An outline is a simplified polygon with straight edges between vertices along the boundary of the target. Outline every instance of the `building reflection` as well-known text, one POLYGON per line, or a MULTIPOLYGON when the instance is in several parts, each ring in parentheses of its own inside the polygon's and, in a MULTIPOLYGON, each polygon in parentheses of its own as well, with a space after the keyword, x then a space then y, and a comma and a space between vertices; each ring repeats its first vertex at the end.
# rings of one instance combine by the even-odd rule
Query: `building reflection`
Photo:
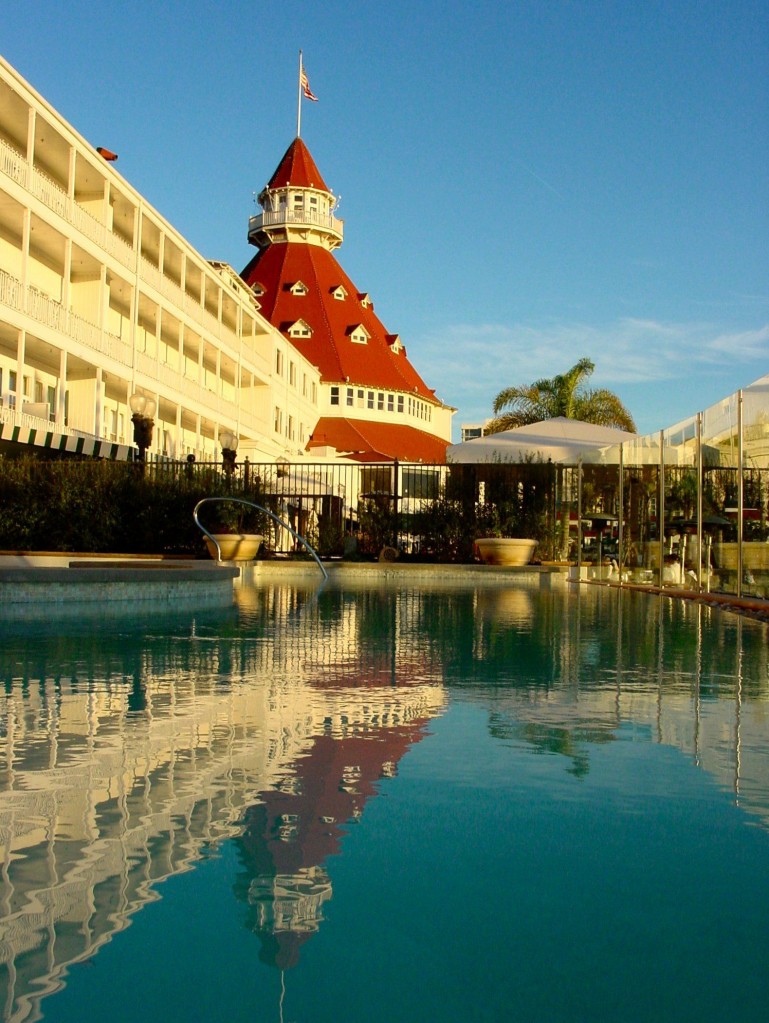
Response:
POLYGON ((14 1023, 39 1018, 41 998, 60 987, 70 965, 88 959, 158 893, 159 882, 196 864, 210 847, 228 838, 236 844, 239 868, 232 885, 264 962, 284 970, 298 963, 303 946, 320 928, 332 891, 333 857, 341 853, 343 836, 451 697, 486 707, 493 738, 562 758, 565 769, 584 777, 596 743, 611 743, 623 726, 638 729, 649 740, 679 748, 765 826, 769 821, 769 757, 765 725, 769 704, 769 659, 765 631, 707 607, 597 589, 568 593, 421 586, 419 590, 355 589, 315 591, 284 587, 240 590, 233 609, 177 619, 95 631, 88 625, 16 627, 3 640, 0 674, 0 998, 4 1018, 14 1023))
POLYGON ((332 889, 324 861, 339 850, 345 822, 358 818, 381 778, 395 773, 399 760, 446 704, 445 690, 422 659, 414 664, 392 638, 367 650, 359 637, 371 605, 305 606, 293 593, 270 593, 257 605, 262 626, 270 618, 280 624, 268 637, 254 629, 260 623, 239 611, 179 620, 167 636, 149 624, 130 635, 77 630, 63 636, 41 627, 11 634, 4 643, 0 697, 0 1002, 4 1020, 17 1021, 39 1018, 41 999, 61 986, 69 966, 89 958, 157 894, 158 883, 193 866, 216 842, 236 837, 244 869, 235 892, 249 904, 264 960, 279 966, 294 961, 300 944, 317 926, 332 889))

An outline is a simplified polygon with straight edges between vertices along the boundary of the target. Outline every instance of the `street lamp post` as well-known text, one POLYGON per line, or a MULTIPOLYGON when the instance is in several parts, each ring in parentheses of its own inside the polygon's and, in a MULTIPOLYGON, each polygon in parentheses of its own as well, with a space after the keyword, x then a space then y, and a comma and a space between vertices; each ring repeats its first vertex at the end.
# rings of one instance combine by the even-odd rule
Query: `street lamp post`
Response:
POLYGON ((138 449, 138 461, 144 463, 146 459, 146 451, 152 442, 156 404, 155 400, 137 392, 130 396, 129 403, 132 414, 134 441, 138 449))
POLYGON ((238 443, 238 436, 230 430, 219 430, 219 440, 222 450, 223 469, 230 479, 236 467, 236 455, 238 443))

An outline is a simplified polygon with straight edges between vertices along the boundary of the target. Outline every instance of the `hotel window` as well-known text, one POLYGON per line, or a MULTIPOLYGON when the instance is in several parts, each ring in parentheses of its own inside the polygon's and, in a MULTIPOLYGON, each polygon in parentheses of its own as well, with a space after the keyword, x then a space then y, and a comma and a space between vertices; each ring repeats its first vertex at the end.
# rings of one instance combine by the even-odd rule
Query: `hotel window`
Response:
POLYGON ((356 402, 358 408, 364 408, 364 389, 358 389, 357 394, 357 404, 356 402))
POLYGON ((378 392, 377 397, 377 410, 384 410, 384 392, 378 392))
POLYGON ((387 394, 387 408, 388 412, 394 412, 394 396, 391 394, 387 394))
POLYGON ((294 440, 294 420, 292 415, 288 415, 287 420, 287 426, 286 435, 289 440, 294 440))
POLYGON ((305 427, 304 423, 300 423, 299 432, 299 439, 301 444, 304 445, 306 441, 305 427))
POLYGON ((277 434, 282 432, 282 411, 279 407, 275 407, 274 412, 274 430, 277 434))
POLYGON ((283 352, 279 348, 276 352, 276 374, 283 376, 283 352))
POLYGON ((302 393, 303 397, 307 397, 308 389, 307 385, 308 383, 306 374, 303 375, 302 393))
POLYGON ((346 393, 346 403, 348 407, 352 407, 354 403, 354 392, 352 388, 347 388, 346 393))
POLYGON ((404 395, 398 395, 397 402, 397 411, 402 414, 404 411, 404 395))
POLYGON ((370 409, 374 409, 375 405, 374 402, 375 396, 373 391, 367 391, 367 407, 370 409))
MULTIPOLYGON (((317 404, 317 384, 314 380, 311 385, 311 400, 313 404, 317 404)), ((338 387, 337 389, 337 400, 338 398, 338 387)), ((338 405, 338 399, 337 402, 338 405)))
POLYGON ((290 360, 289 365, 289 382, 292 387, 296 387, 296 367, 294 362, 290 360))

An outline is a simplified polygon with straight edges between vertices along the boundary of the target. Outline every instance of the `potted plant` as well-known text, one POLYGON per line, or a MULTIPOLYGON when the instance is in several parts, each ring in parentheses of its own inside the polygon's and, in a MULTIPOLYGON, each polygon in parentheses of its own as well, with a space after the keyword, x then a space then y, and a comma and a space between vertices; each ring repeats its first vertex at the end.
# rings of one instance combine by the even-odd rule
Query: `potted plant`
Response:
POLYGON ((254 560, 265 536, 258 531, 261 515, 257 510, 236 501, 217 501, 214 507, 214 518, 211 526, 206 526, 213 538, 206 536, 205 540, 210 556, 217 560, 254 560))
POLYGON ((518 535, 519 529, 517 509, 513 504, 500 504, 486 507, 478 516, 478 522, 482 535, 476 539, 475 544, 479 557, 485 564, 518 567, 527 565, 532 559, 536 546, 536 540, 518 535))

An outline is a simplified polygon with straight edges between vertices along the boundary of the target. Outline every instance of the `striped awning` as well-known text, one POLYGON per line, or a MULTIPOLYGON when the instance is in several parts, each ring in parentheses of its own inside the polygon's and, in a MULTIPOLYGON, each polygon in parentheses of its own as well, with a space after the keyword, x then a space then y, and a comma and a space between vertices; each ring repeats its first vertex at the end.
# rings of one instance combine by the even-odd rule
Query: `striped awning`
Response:
POLYGON ((75 436, 56 432, 44 424, 32 426, 16 422, 11 417, 1 416, 0 421, 0 441, 14 444, 31 446, 59 452, 113 460, 130 461, 133 457, 133 448, 127 445, 115 443, 90 436, 79 435, 75 436))

